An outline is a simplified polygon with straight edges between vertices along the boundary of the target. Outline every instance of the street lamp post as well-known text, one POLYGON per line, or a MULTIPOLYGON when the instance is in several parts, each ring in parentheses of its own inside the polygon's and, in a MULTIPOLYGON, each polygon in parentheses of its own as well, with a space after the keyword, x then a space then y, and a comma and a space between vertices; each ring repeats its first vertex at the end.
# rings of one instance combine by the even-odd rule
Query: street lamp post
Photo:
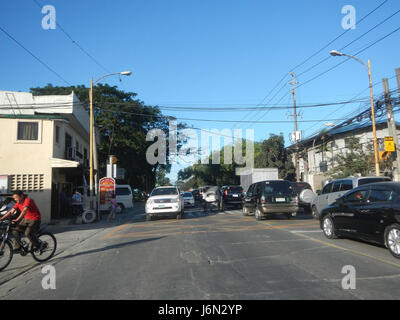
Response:
POLYGON ((329 53, 333 56, 345 56, 354 59, 362 64, 367 68, 369 79, 370 97, 371 109, 372 127, 373 131, 374 147, 375 166, 376 172, 376 176, 380 176, 380 169, 379 162, 378 149, 376 132, 375 111, 374 105, 373 88, 372 82, 371 67, 370 59, 368 59, 368 63, 366 63, 358 58, 347 54, 345 54, 335 50, 333 50, 329 53))
POLYGON ((93 100, 93 85, 100 81, 102 79, 109 76, 114 75, 124 75, 129 76, 133 73, 130 71, 122 71, 124 72, 117 73, 113 73, 105 75, 93 82, 93 78, 90 79, 90 91, 89 95, 90 101, 90 155, 89 159, 90 163, 90 183, 89 181, 90 189, 90 209, 93 210, 94 208, 93 198, 94 194, 93 185, 93 155, 94 147, 95 147, 93 142, 94 138, 94 123, 93 100))

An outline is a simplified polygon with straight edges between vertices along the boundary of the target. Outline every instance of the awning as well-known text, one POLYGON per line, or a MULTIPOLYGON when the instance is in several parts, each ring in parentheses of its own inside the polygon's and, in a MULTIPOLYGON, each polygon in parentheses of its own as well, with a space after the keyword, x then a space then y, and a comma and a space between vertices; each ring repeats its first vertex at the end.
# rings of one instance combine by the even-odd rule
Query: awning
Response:
POLYGON ((52 168, 77 168, 80 162, 68 160, 57 158, 50 158, 50 163, 52 168))

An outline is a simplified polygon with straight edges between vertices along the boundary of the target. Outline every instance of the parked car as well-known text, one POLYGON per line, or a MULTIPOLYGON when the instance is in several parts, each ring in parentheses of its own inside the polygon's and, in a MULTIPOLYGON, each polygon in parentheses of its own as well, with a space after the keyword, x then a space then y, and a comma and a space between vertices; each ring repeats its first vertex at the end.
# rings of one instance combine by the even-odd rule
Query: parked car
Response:
POLYGON ((149 196, 146 202, 145 210, 146 214, 146 220, 149 221, 153 219, 153 217, 167 216, 171 216, 177 219, 181 219, 184 214, 184 205, 183 198, 178 187, 172 186, 165 187, 158 187, 154 189, 149 196))
POLYGON ((130 185, 116 185, 116 196, 117 208, 118 206, 117 212, 121 212, 122 213, 125 208, 132 208, 133 206, 133 193, 131 188, 130 185))
POLYGON ((205 187, 202 187, 201 190, 202 197, 201 204, 203 208, 203 209, 206 213, 209 209, 215 209, 216 207, 219 211, 220 210, 221 202, 221 196, 220 192, 219 187, 215 186, 209 186, 205 187))
POLYGON ((311 213, 311 203, 313 199, 314 199, 316 195, 312 190, 311 185, 305 182, 291 182, 292 186, 294 190, 298 197, 298 198, 299 211, 302 211, 306 213, 311 213))
POLYGON ((192 193, 190 192, 184 192, 183 195, 183 199, 185 207, 187 205, 191 205, 189 206, 195 207, 195 200, 192 193))
POLYGON ((390 177, 353 177, 335 180, 334 180, 325 185, 322 191, 317 190, 317 195, 312 201, 311 206, 312 214, 315 219, 318 219, 321 212, 324 208, 333 203, 347 192, 353 189, 366 184, 380 182, 391 181, 390 177))
POLYGON ((386 246, 394 257, 400 258, 400 183, 392 182, 383 182, 364 185, 348 192, 333 203, 321 211, 320 220, 320 226, 325 236, 331 239, 336 238, 339 236, 358 239, 365 241, 376 243, 386 246))
POLYGON ((298 209, 298 198, 290 182, 285 180, 269 180, 255 183, 250 186, 243 200, 243 215, 247 215, 254 213, 257 220, 276 214, 284 214, 289 220, 292 216, 296 216, 298 209))
POLYGON ((243 195, 244 197, 243 188, 240 186, 224 186, 220 189, 221 195, 221 210, 225 209, 227 205, 232 205, 236 207, 242 207, 243 195))

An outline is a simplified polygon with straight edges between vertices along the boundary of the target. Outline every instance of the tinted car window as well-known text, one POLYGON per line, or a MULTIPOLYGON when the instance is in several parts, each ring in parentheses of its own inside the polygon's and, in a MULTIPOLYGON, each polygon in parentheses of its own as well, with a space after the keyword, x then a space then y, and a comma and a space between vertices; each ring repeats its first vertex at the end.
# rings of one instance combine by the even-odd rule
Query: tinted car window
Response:
POLYGON ((338 192, 340 190, 341 182, 342 181, 338 181, 334 183, 333 186, 331 193, 332 192, 338 192))
POLYGON ((252 184, 251 186, 250 184, 249 190, 248 188, 247 194, 251 194, 253 192, 254 188, 254 184, 252 184))
POLYGON ((308 189, 312 190, 311 186, 307 183, 301 182, 297 183, 299 182, 294 182, 292 183, 291 183, 294 190, 297 194, 300 194, 304 189, 308 189))
POLYGON ((233 186, 231 187, 226 187, 225 190, 227 190, 228 193, 241 193, 243 190, 243 188, 239 186, 233 186))
POLYGON ((343 180, 340 188, 340 191, 345 191, 352 190, 353 188, 353 181, 351 180, 343 180))
POLYGON ((175 188, 157 188, 159 189, 154 189, 152 193, 151 192, 151 196, 169 195, 178 195, 178 190, 175 188))
POLYGON ((324 188, 323 187, 322 194, 326 194, 331 192, 331 189, 333 184, 331 183, 327 184, 324 188))
POLYGON ((186 192, 182 195, 185 197, 189 197, 189 198, 193 197, 192 193, 188 192, 186 192))
POLYGON ((264 185, 264 190, 265 194, 273 194, 290 195, 294 192, 291 184, 287 181, 266 181, 264 185))
POLYGON ((344 200, 347 203, 359 203, 364 202, 366 201, 368 196, 369 190, 360 190, 353 192, 346 196, 344 200))
POLYGON ((131 195, 131 193, 129 189, 127 188, 118 188, 117 186, 116 191, 116 195, 124 196, 127 195, 131 195))
POLYGON ((258 183, 255 185, 254 192, 255 195, 259 195, 261 192, 261 185, 262 184, 258 183))
POLYGON ((369 197, 369 201, 374 202, 378 202, 391 201, 392 199, 392 190, 371 190, 370 196, 369 197))
POLYGON ((371 178, 359 179, 358 182, 358 186, 360 186, 366 184, 380 182, 391 181, 390 179, 385 177, 380 177, 382 178, 376 177, 378 178, 371 178))

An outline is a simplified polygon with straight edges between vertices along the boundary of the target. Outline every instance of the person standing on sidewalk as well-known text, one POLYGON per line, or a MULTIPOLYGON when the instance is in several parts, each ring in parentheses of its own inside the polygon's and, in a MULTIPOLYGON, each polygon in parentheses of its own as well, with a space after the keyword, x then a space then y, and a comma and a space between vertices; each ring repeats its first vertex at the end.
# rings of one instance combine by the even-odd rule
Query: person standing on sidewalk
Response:
POLYGON ((83 210, 82 209, 82 196, 77 189, 75 192, 73 196, 72 195, 72 200, 73 214, 75 217, 81 214, 83 210))
POLYGON ((116 206, 117 206, 115 197, 113 196, 109 201, 110 208, 110 212, 107 218, 107 221, 111 220, 110 219, 111 217, 114 221, 116 218, 116 206))
POLYGON ((13 219, 11 223, 18 224, 13 230, 13 234, 16 240, 14 246, 14 252, 16 253, 20 252, 21 249, 19 244, 22 232, 24 232, 25 236, 29 239, 33 246, 33 247, 37 248, 39 244, 36 235, 39 231, 41 222, 41 216, 40 212, 35 203, 32 199, 26 197, 22 191, 18 190, 13 193, 13 198, 16 203, 13 208, 2 217, 1 216, 0 221, 7 219, 11 215, 15 213, 18 209, 21 212, 18 217, 14 221, 13 219))

